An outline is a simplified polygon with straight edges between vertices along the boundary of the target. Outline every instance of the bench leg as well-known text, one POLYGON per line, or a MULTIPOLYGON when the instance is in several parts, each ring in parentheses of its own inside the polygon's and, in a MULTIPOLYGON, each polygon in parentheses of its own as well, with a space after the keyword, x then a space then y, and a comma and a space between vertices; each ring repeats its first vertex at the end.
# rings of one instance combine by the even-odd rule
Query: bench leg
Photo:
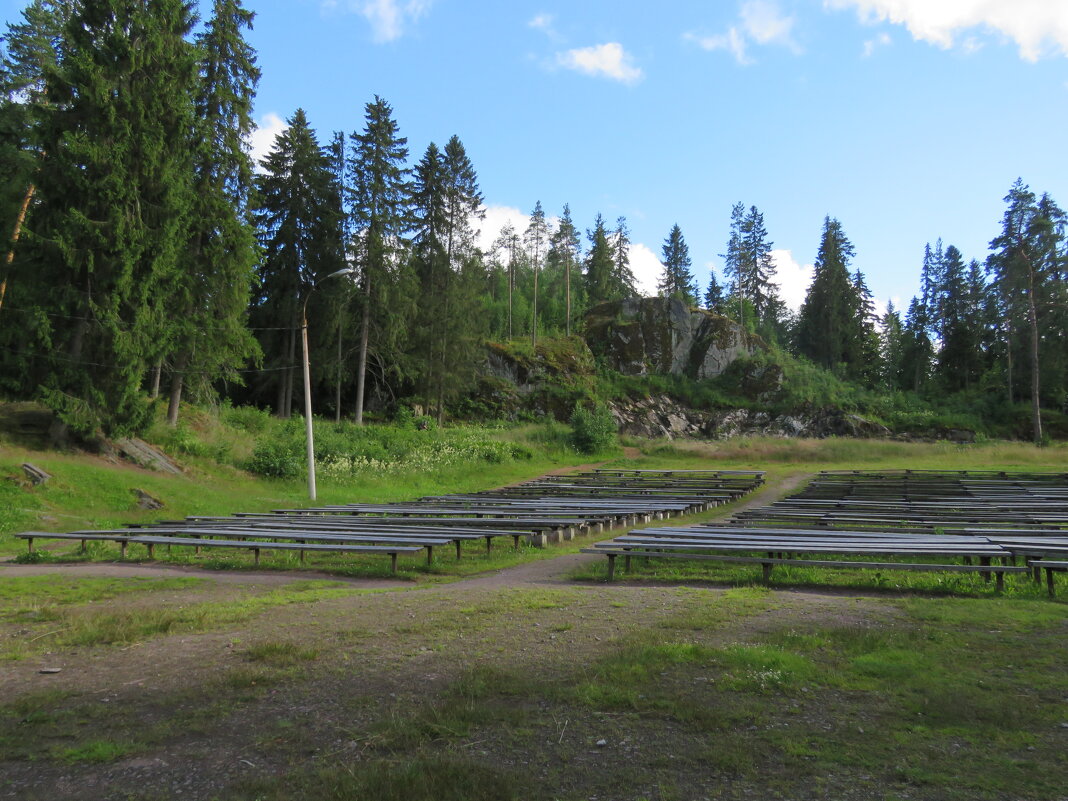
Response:
POLYGON ((397 553, 395 552, 390 553, 391 561, 391 573, 395 575, 397 571, 397 553))
MULTIPOLYGON (((484 539, 486 539, 486 549, 487 555, 491 553, 492 547, 492 537, 488 536, 484 539)), ((518 549, 518 536, 516 539, 516 546, 518 549)))
POLYGON ((1042 570, 1039 564, 1035 563, 1032 563, 1032 578, 1035 583, 1041 584, 1041 574, 1042 570))
POLYGON ((996 590, 1000 595, 1004 590, 1004 572, 998 571, 996 574, 996 590))
POLYGON ((1055 591, 1053 573, 1054 573, 1053 568, 1045 568, 1047 580, 1047 585, 1049 597, 1051 598, 1055 597, 1055 591))
POLYGON ((154 559, 154 544, 150 543, 147 545, 148 557, 150 559, 154 559))
POLYGON ((456 558, 458 562, 461 558, 461 541, 457 540, 455 543, 456 551, 456 558))
POLYGON ((34 551, 33 537, 29 538, 27 538, 28 550, 29 553, 35 552, 34 551))
MULTIPOLYGON (((981 557, 980 562, 981 566, 989 566, 991 562, 991 557, 981 557)), ((981 574, 985 582, 989 583, 991 576, 990 571, 982 571, 981 574)))
POLYGON ((769 583, 770 581, 772 567, 772 563, 768 562, 762 562, 762 577, 764 583, 769 583))
POLYGON ((299 554, 299 560, 301 564, 305 564, 305 551, 300 549, 299 554))
POLYGON ((254 565, 257 566, 259 565, 260 555, 260 548, 253 548, 254 560, 254 565))
POLYGON ((432 565, 433 561, 433 546, 427 546, 427 566, 432 565))
POLYGON ((608 554, 608 573, 607 580, 610 582, 614 580, 615 566, 615 562, 616 554, 608 554))
POLYGON ((630 555, 626 555, 624 559, 624 568, 625 572, 630 572, 631 568, 631 559, 630 555))
POLYGON ((120 542, 120 551, 121 559, 126 560, 127 554, 128 542, 124 540, 120 542))
POLYGON ((81 553, 85 553, 87 550, 87 540, 83 539, 82 539, 80 545, 81 543, 81 547, 80 549, 81 553))

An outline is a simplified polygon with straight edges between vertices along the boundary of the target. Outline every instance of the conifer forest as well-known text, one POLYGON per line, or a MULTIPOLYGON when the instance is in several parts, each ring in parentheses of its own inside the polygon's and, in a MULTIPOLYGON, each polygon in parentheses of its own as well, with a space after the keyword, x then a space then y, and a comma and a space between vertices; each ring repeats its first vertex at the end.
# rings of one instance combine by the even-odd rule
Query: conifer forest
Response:
MULTIPOLYGON (((255 15, 238 0, 215 0, 202 21, 185 0, 32 0, 3 36, 0 113, 0 228, 4 244, 0 275, 0 392, 13 399, 37 400, 56 412, 54 439, 141 431, 161 406, 173 426, 184 403, 224 400, 268 408, 281 417, 302 413, 302 323, 306 318, 314 408, 321 415, 353 420, 389 417, 400 405, 417 405, 440 418, 468 415, 490 341, 535 351, 547 341, 582 336, 586 311, 599 304, 636 295, 627 219, 574 220, 569 206, 549 210, 533 197, 526 227, 504 226, 487 249, 477 244, 485 206, 476 165, 458 131, 421 132, 438 138, 420 154, 408 151, 402 109, 375 95, 353 114, 350 131, 318 131, 303 109, 293 109, 265 159, 254 164, 248 142, 260 69, 247 37, 255 15)), ((679 225, 664 232, 659 293, 728 318, 762 345, 762 359, 797 365, 841 388, 839 402, 869 411, 879 406, 964 413, 988 421, 1023 415, 1029 424, 1020 435, 1040 443, 1053 433, 1042 425, 1068 413, 1068 218, 1055 199, 1020 179, 1006 189, 1003 218, 990 220, 989 250, 965 254, 949 242, 914 243, 921 290, 906 306, 877 314, 858 253, 839 219, 829 215, 810 241, 816 272, 799 312, 789 310, 780 296, 772 250, 774 233, 756 204, 706 210, 710 223, 730 220, 723 253, 692 255, 679 225), (707 284, 695 276, 693 261, 718 263, 707 284)))

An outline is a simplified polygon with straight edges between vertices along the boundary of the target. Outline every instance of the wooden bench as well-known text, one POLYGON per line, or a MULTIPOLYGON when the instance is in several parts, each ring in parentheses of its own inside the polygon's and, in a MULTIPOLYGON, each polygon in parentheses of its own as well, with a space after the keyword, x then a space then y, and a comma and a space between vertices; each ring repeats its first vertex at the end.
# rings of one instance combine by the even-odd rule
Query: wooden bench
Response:
POLYGON ((119 543, 122 558, 126 558, 128 544, 146 545, 150 559, 154 557, 155 545, 227 548, 251 550, 254 555, 254 564, 259 565, 260 550, 301 551, 302 557, 305 551, 377 554, 388 554, 391 558, 391 572, 396 573, 398 553, 416 553, 423 550, 423 546, 398 544, 380 546, 327 543, 264 542, 260 541, 197 539, 191 537, 85 533, 59 534, 44 532, 25 532, 14 535, 27 541, 31 553, 34 539, 66 539, 115 541, 119 543))
POLYGON ((1033 568, 1036 571, 1044 569, 1046 574, 1046 581, 1049 595, 1052 599, 1055 595, 1055 589, 1053 575, 1054 572, 1061 572, 1068 571, 1068 560, 1052 560, 1038 559, 1038 560, 1028 560, 1029 569, 1033 568))
MULTIPOLYGON (((608 558, 608 581, 614 580, 616 556, 625 557, 625 569, 629 571, 631 557, 690 559, 716 561, 728 563, 761 564, 764 582, 770 581, 772 567, 776 565, 790 565, 846 569, 875 569, 944 572, 978 572, 988 579, 990 574, 996 575, 996 587, 999 592, 1004 590, 1004 573, 1029 573, 1030 567, 990 564, 990 556, 982 557, 980 565, 966 564, 881 562, 867 560, 831 560, 762 556, 748 556, 713 553, 696 553, 669 549, 673 546, 655 543, 651 546, 618 547, 614 542, 606 542, 582 550, 583 553, 601 554, 608 558)), ((913 553, 908 555, 922 556, 930 554, 913 553)))

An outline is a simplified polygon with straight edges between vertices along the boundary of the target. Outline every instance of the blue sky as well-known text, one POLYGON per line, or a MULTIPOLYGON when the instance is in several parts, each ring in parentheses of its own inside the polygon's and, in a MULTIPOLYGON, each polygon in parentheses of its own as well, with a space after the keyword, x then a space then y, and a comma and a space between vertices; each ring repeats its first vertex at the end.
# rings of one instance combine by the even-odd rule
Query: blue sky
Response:
MULTIPOLYGON (((258 17, 252 35, 263 72, 256 111, 263 129, 256 146, 263 147, 283 119, 302 106, 325 142, 332 130, 362 129, 364 104, 377 93, 389 101, 416 160, 431 140, 442 144, 455 132, 465 144, 478 171, 489 210, 484 232, 490 240, 504 219, 526 217, 538 199, 554 215, 568 202, 578 226, 588 228, 599 211, 611 221, 625 214, 635 243, 633 260, 644 280, 653 282, 662 243, 674 222, 681 226, 703 288, 709 263, 718 266, 728 236, 730 208, 737 200, 760 207, 777 251, 785 297, 800 302, 825 215, 837 216, 857 250, 856 262, 879 300, 908 299, 916 290, 924 243, 940 237, 980 260, 998 229, 1005 193, 1017 177, 1068 205, 1068 164, 1063 156, 1068 107, 1068 0, 665 0, 661 2, 425 0, 245 0, 258 17)), ((1 0, 7 19, 15 19, 23 3, 1 0)))

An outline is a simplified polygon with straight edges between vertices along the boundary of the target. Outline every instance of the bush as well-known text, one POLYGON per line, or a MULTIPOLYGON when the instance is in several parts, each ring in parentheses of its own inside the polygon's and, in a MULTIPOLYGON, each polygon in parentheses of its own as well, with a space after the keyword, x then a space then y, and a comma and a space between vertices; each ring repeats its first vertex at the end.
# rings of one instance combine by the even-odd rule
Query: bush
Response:
POLYGON ((302 449, 296 441, 270 438, 257 443, 247 467, 251 472, 266 477, 288 479, 295 478, 303 474, 306 462, 302 449))
POLYGON ((256 435, 264 433, 272 423, 271 414, 266 410, 251 406, 244 406, 232 407, 228 403, 223 406, 221 418, 224 423, 234 428, 256 435))
POLYGON ((617 431, 615 419, 606 406, 597 404, 591 410, 576 404, 570 420, 572 431, 572 443, 579 452, 589 454, 608 449, 615 444, 617 431))

